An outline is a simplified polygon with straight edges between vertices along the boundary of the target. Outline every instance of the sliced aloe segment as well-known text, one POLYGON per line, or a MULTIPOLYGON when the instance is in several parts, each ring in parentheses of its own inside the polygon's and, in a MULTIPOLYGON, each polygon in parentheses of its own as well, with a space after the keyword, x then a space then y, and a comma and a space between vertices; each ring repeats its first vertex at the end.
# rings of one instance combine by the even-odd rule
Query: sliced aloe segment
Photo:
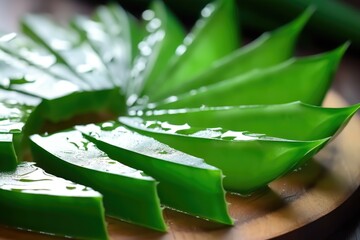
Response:
POLYGON ((30 106, 36 106, 41 102, 41 98, 39 98, 14 91, 2 89, 0 87, 0 101, 2 102, 6 102, 22 104, 30 106))
POLYGON ((63 63, 75 75, 91 86, 92 89, 103 89, 110 88, 115 85, 115 80, 111 78, 104 64, 98 55, 88 43, 89 42, 83 40, 77 32, 61 27, 45 16, 33 15, 27 15, 22 22, 22 26, 24 33, 53 54, 59 62, 63 63))
POLYGON ((158 84, 158 80, 163 71, 169 64, 170 59, 174 54, 176 49, 182 42, 185 36, 185 32, 181 24, 169 10, 165 6, 163 2, 159 1, 154 1, 151 6, 151 8, 145 11, 142 15, 144 22, 147 35, 139 44, 140 53, 135 60, 132 72, 132 81, 134 84, 133 89, 129 89, 134 94, 138 95, 142 92, 146 93, 148 89, 154 85, 158 84))
POLYGON ((13 172, 0 172, 0 209, 2 214, 0 214, 0 223, 12 227, 54 235, 86 239, 108 239, 103 213, 102 196, 97 192, 89 188, 51 175, 46 173, 41 169, 35 166, 34 163, 22 162, 13 172))
POLYGON ((5 89, 13 90, 21 92, 30 95, 38 97, 47 99, 51 99, 61 97, 82 90, 72 82, 66 80, 58 79, 34 67, 30 66, 24 62, 20 60, 4 54, 0 54, 0 86, 5 89))
POLYGON ((156 120, 176 125, 188 124, 195 127, 206 128, 214 128, 219 127, 236 131, 248 131, 254 133, 262 133, 270 136, 289 139, 300 140, 313 140, 325 138, 333 136, 344 127, 351 118, 360 108, 359 104, 343 108, 325 108, 306 104, 299 102, 292 102, 292 103, 273 105, 257 105, 241 106, 219 107, 206 107, 193 109, 151 110, 139 113, 135 111, 129 113, 133 115, 141 114, 141 118, 148 120, 156 120))
POLYGON ((149 104, 149 108, 155 107, 159 109, 194 108, 204 106, 229 106, 259 104, 277 104, 298 101, 314 105, 320 105, 322 102, 329 87, 341 57, 349 44, 345 44, 338 48, 327 53, 314 56, 289 60, 282 64, 272 67, 260 70, 256 70, 244 75, 233 78, 176 96, 171 97, 155 104, 149 104))
POLYGON ((132 33, 132 28, 137 28, 136 23, 132 24, 133 19, 118 5, 112 5, 110 6, 102 6, 97 9, 93 20, 83 17, 78 16, 73 20, 72 25, 89 44, 99 56, 116 85, 121 86, 124 91, 126 88, 126 82, 129 77, 133 55, 132 48, 137 46, 136 38, 132 33))
POLYGON ((35 135, 31 136, 31 146, 33 155, 39 166, 51 173, 90 187, 98 191, 104 196, 103 200, 107 215, 129 222, 150 228, 162 231, 166 231, 166 226, 163 219, 159 201, 156 190, 156 181, 152 178, 148 176, 144 176, 141 171, 131 168, 111 159, 103 152, 98 149, 95 145, 84 138, 80 132, 73 130, 46 136, 35 135))
POLYGON ((138 54, 139 49, 137 45, 141 40, 145 34, 143 29, 140 25, 137 19, 129 13, 124 10, 120 5, 116 4, 110 4, 106 6, 101 6, 97 8, 94 16, 94 20, 99 22, 106 30, 109 35, 116 41, 123 39, 125 46, 124 51, 130 56, 130 60, 129 64, 131 65, 134 59, 138 54))
POLYGON ((100 125, 89 125, 76 127, 90 140, 95 143, 98 148, 105 152, 113 159, 115 159, 131 167, 141 170, 159 180, 158 191, 161 203, 171 208, 196 216, 225 224, 232 224, 232 221, 228 214, 227 205, 225 201, 225 193, 222 186, 222 172, 216 168, 204 163, 203 160, 186 154, 176 150, 151 138, 144 136, 132 131, 121 125, 111 122, 107 122, 100 125))
POLYGON ((32 73, 36 71, 34 69, 52 76, 60 80, 66 80, 71 82, 76 85, 83 90, 87 90, 91 89, 90 85, 81 79, 73 72, 68 68, 68 66, 45 48, 37 44, 33 41, 25 36, 13 33, 8 33, 10 34, 5 34, 0 37, 0 52, 1 60, 13 65, 26 67, 28 71, 32 73))
POLYGON ((265 186, 270 182, 291 170, 300 163, 302 163, 316 153, 329 139, 310 141, 293 141, 268 137, 260 134, 250 134, 246 132, 242 132, 227 130, 220 128, 194 128, 187 124, 179 125, 172 125, 166 122, 152 121, 144 121, 139 118, 120 117, 120 122, 146 136, 152 137, 161 142, 165 143, 174 148, 197 157, 203 158, 206 162, 222 170, 225 176, 224 181, 224 186, 226 190, 237 192, 243 194, 247 194, 265 186))
POLYGON ((12 100, 11 101, 7 100, 7 101, 0 102, 0 166, 0 171, 6 171, 15 169, 17 164, 17 156, 21 156, 22 129, 27 119, 33 108, 32 106, 23 105, 12 100))
POLYGON ((313 9, 309 9, 292 22, 272 32, 262 34, 260 37, 247 45, 214 62, 207 70, 195 76, 176 88, 166 93, 168 95, 158 96, 157 100, 160 100, 159 97, 166 97, 170 95, 175 95, 215 83, 238 76, 252 70, 264 68, 276 65, 288 59, 292 56, 296 41, 299 34, 305 24, 313 13, 313 9))
POLYGON ((221 0, 209 4, 202 10, 201 14, 202 18, 196 22, 194 27, 186 37, 183 42, 176 50, 175 55, 170 66, 166 69, 164 74, 158 82, 160 85, 153 85, 148 92, 150 99, 156 99, 160 96, 165 96, 174 89, 176 89, 196 75, 207 70, 212 65, 214 61, 219 59, 227 55, 239 47, 239 31, 236 7, 234 0, 221 0))
POLYGON ((14 134, 4 133, 0 133, 0 171, 9 171, 15 169, 17 165, 17 157, 15 152, 14 143, 14 134))
POLYGON ((122 98, 123 96, 119 94, 120 92, 119 88, 115 88, 108 90, 89 91, 83 92, 77 92, 63 97, 51 99, 52 100, 45 99, 38 105, 29 118, 24 129, 25 133, 28 135, 36 133, 43 125, 45 120, 56 123, 66 120, 78 115, 97 112, 98 113, 102 113, 116 115, 120 115, 125 113, 125 102, 122 98))

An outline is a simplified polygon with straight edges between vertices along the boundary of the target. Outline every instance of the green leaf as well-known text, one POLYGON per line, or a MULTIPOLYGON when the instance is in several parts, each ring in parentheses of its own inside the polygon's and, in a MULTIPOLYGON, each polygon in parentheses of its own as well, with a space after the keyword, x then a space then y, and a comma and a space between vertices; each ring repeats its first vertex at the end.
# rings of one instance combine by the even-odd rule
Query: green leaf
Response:
POLYGON ((111 122, 107 122, 100 125, 89 125, 75 127, 80 131, 101 150, 107 153, 110 158, 115 159, 128 166, 142 170, 159 181, 158 190, 161 203, 173 209, 203 218, 225 224, 232 224, 232 221, 228 214, 222 182, 223 177, 220 170, 204 163, 202 159, 197 158, 178 151, 151 138, 139 134, 128 129, 121 125, 111 122))
POLYGON ((52 99, 57 98, 71 94, 76 92, 81 91, 80 87, 73 83, 69 81, 58 79, 37 68, 30 66, 14 56, 0 54, 0 85, 2 88, 14 90, 19 92, 38 97, 45 99, 52 99))
POLYGON ((33 106, 29 106, 18 103, 13 100, 7 100, 0 103, 0 167, 0 171, 5 171, 14 170, 17 164, 18 158, 17 156, 22 156, 22 152, 21 143, 23 135, 22 134, 22 130, 26 121, 30 114, 33 109, 33 106))
POLYGON ((147 34, 143 40, 138 44, 140 53, 135 60, 130 81, 130 85, 133 89, 129 89, 128 95, 134 94, 138 97, 143 91, 146 95, 147 90, 153 86, 158 84, 159 78, 163 72, 163 70, 167 68, 170 60, 173 56, 177 47, 181 44, 185 36, 185 32, 182 26, 161 1, 154 1, 152 4, 150 9, 146 10, 143 14, 143 18, 147 34))
POLYGON ((214 62, 207 70, 185 81, 175 89, 171 89, 162 96, 158 94, 156 98, 154 96, 151 100, 155 100, 159 100, 170 95, 177 95, 195 89, 222 81, 231 78, 239 76, 249 71, 256 69, 260 69, 272 66, 280 63, 290 58, 293 54, 294 47, 298 36, 303 27, 313 13, 313 9, 309 9, 292 22, 272 32, 262 34, 260 37, 247 45, 214 62))
POLYGON ((158 84, 153 86, 148 92, 150 99, 159 95, 165 95, 188 81, 193 77, 205 71, 212 65, 214 61, 222 58, 238 48, 239 44, 239 31, 236 7, 234 0, 220 0, 206 6, 201 12, 202 18, 196 22, 194 27, 186 37, 183 42, 176 50, 174 57, 170 66, 166 69, 164 74, 158 82, 158 84), (160 83, 161 88, 158 87, 160 83))
MULTIPOLYGON (((55 56, 45 48, 36 44, 35 42, 25 36, 12 33, 0 36, 0 59, 7 64, 18 69, 14 72, 6 72, 7 74, 11 73, 16 75, 16 72, 29 75, 34 75, 34 73, 39 73, 35 75, 44 74, 50 77, 60 80, 65 80, 70 82, 74 85, 83 90, 90 90, 90 86, 75 74, 63 63, 57 60, 56 56, 55 56)), ((1 74, 5 74, 3 69, 1 74)), ((26 80, 26 76, 22 76, 24 77, 26 80)))
POLYGON ((142 134, 151 137, 176 149, 197 157, 203 158, 205 162, 222 170, 225 176, 224 181, 224 186, 226 190, 237 192, 241 194, 248 194, 260 188, 262 188, 275 179, 287 173, 300 163, 304 162, 312 156, 320 149, 324 146, 328 139, 312 141, 293 141, 268 137, 260 134, 250 134, 246 132, 233 131, 220 128, 211 129, 209 128, 195 128, 187 124, 179 125, 172 125, 166 122, 154 121, 144 121, 139 118, 120 117, 120 122, 142 134))
POLYGON ((10 171, 16 168, 17 164, 17 157, 15 152, 14 141, 14 134, 6 133, 0 133, 0 159, 1 157, 0 164, 0 171, 10 171))
POLYGON ((59 26, 50 19, 44 16, 32 15, 28 15, 23 19, 22 24, 23 32, 54 55, 57 61, 64 64, 72 73, 85 82, 93 89, 97 90, 110 88, 116 86, 114 81, 108 73, 104 64, 97 54, 87 42, 82 40, 80 35, 77 32, 66 29, 59 26))
POLYGON ((305 103, 316 105, 321 104, 331 84, 332 78, 336 70, 341 57, 349 44, 345 44, 340 47, 330 52, 314 56, 288 60, 282 64, 262 70, 255 70, 247 74, 243 75, 191 91, 175 97, 171 97, 155 104, 149 104, 149 108, 165 109, 188 108, 195 108, 203 106, 229 106, 259 104, 277 104, 295 101, 301 101, 305 103))
POLYGON ((49 172, 84 185, 89 186, 104 195, 104 204, 107 215, 129 222, 157 230, 164 231, 167 229, 163 219, 159 201, 156 190, 156 183, 154 179, 148 176, 144 176, 142 172, 124 165, 111 159, 103 152, 97 149, 95 145, 84 138, 80 132, 72 130, 47 136, 31 135, 31 146, 33 155, 39 165, 44 169, 49 172))
MULTIPOLYGON (((299 102, 291 102, 293 103, 274 105, 257 105, 241 106, 219 107, 207 107, 192 109, 161 110, 147 111, 141 114, 141 118, 148 120, 167 122, 174 125, 188 124, 195 127, 206 128, 215 128, 219 127, 236 131, 248 131, 254 133, 262 133, 270 136, 288 139, 301 140, 313 140, 331 137, 343 128, 351 118, 360 108, 359 104, 343 108, 324 108, 310 105, 299 102)), ((137 111, 130 113, 133 115, 137 115, 137 111)))
POLYGON ((50 99, 52 100, 45 99, 39 104, 30 116, 25 126, 24 131, 26 135, 34 134, 41 130, 41 128, 44 124, 45 120, 49 121, 53 123, 58 123, 62 121, 67 120, 74 116, 89 113, 103 113, 117 115, 123 115, 125 112, 125 103, 122 99, 118 88, 113 88, 115 89, 92 91, 77 92, 58 98, 50 99))
POLYGON ((41 169, 35 166, 34 163, 23 162, 13 172, 0 172, 0 212, 0 223, 3 225, 59 236, 89 239, 108 239, 103 213, 102 196, 97 192, 91 189, 51 175, 46 173, 41 169))

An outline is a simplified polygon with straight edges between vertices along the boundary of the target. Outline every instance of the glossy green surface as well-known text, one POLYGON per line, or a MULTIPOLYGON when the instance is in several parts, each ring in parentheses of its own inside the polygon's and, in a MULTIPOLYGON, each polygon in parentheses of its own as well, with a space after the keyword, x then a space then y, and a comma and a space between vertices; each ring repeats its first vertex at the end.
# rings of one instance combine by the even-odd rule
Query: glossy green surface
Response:
POLYGON ((140 53, 137 57, 134 63, 130 84, 135 83, 132 91, 137 97, 142 92, 147 93, 148 89, 159 83, 159 78, 168 65, 170 60, 173 56, 177 47, 181 44, 185 36, 185 31, 180 23, 170 11, 165 6, 161 1, 154 1, 151 6, 151 8, 142 13, 142 18, 144 22, 147 35, 139 44, 140 53))
MULTIPOLYGON (((76 85, 83 90, 90 90, 91 86, 78 77, 63 61, 59 60, 56 56, 43 46, 36 43, 26 36, 14 33, 8 33, 10 34, 5 34, 0 37, 0 56, 1 60, 6 62, 6 63, 21 69, 20 72, 23 73, 24 71, 31 76, 38 72, 45 73, 45 75, 49 75, 59 80, 64 80, 69 81, 76 85)), ((34 81, 34 79, 40 81, 39 79, 32 77, 28 80, 34 81)))
POLYGON ((25 105, 18 103, 14 100, 7 99, 0 103, 0 171, 6 171, 13 170, 16 168, 18 156, 22 155, 21 154, 22 129, 27 119, 33 108, 33 107, 25 105))
POLYGON ((81 37, 85 39, 93 49, 99 56, 106 69, 115 85, 120 86, 125 95, 126 82, 129 77, 133 59, 137 55, 137 51, 131 49, 136 47, 138 40, 131 31, 139 28, 136 24, 131 22, 136 21, 118 5, 111 5, 109 6, 102 6, 97 9, 93 20, 89 19, 89 18, 77 16, 72 22, 72 27, 77 30, 81 37))
POLYGON ((191 108, 206 106, 230 106, 256 104, 277 104, 295 101, 301 101, 305 103, 316 105, 321 104, 326 93, 331 84, 332 78, 336 70, 341 57, 349 44, 346 44, 330 52, 318 55, 290 60, 276 66, 260 70, 255 70, 247 74, 243 75, 204 87, 180 95, 175 97, 171 97, 163 101, 147 106, 162 109, 191 108))
POLYGON ((51 175, 46 173, 41 169, 35 166, 34 163, 25 162, 20 164, 13 172, 0 172, 0 223, 11 227, 61 236, 73 237, 83 239, 107 239, 105 220, 103 215, 102 196, 97 192, 89 188, 51 175))
POLYGON ((0 171, 9 171, 15 169, 17 164, 17 158, 14 147, 14 134, 0 133, 0 171))
POLYGON ((286 173, 315 154, 319 150, 324 146, 328 139, 312 141, 293 141, 268 137, 261 134, 254 134, 223 129, 221 128, 195 128, 187 124, 177 125, 173 125, 166 122, 152 121, 144 121, 139 118, 120 117, 120 122, 142 134, 149 136, 174 148, 197 157, 203 158, 208 163, 222 170, 225 176, 224 181, 224 186, 226 190, 237 192, 243 194, 247 194, 264 187, 270 182, 286 173))
POLYGON ((152 178, 144 175, 141 171, 131 168, 111 159, 103 152, 98 149, 95 145, 84 138, 80 132, 73 130, 46 136, 35 135, 31 136, 31 147, 34 158, 39 166, 51 173, 90 187, 98 191, 104 196, 103 200, 107 215, 129 222, 157 230, 164 231, 167 229, 163 219, 159 201, 156 190, 156 181, 152 178))
POLYGON ((78 86, 71 82, 70 81, 58 79, 48 74, 43 71, 37 69, 29 66, 16 59, 12 59, 11 56, 1 55, 0 53, 0 86, 5 89, 9 89, 45 99, 52 99, 57 98, 68 95, 81 90, 78 86))
POLYGON ((0 87, 0 102, 14 102, 20 104, 31 106, 37 106, 41 101, 41 99, 40 98, 24 94, 19 92, 9 90, 1 89, 0 87))
POLYGON ((107 122, 100 125, 94 125, 78 126, 77 129, 84 133, 90 141, 94 142, 97 147, 108 154, 113 159, 115 159, 131 167, 142 170, 159 181, 158 190, 161 203, 171 208, 196 216, 225 224, 232 224, 232 221, 228 214, 227 205, 225 201, 225 193, 222 186, 222 172, 218 169, 204 163, 202 159, 191 156, 176 150, 151 138, 139 134, 113 122, 107 122))
POLYGON ((125 103, 119 94, 119 89, 117 88, 107 90, 92 91, 84 92, 79 92, 62 97, 50 100, 44 99, 36 108, 30 116, 25 126, 24 130, 27 135, 38 132, 46 120, 55 123, 70 119, 71 117, 82 114, 97 112, 103 113, 102 112, 120 115, 125 112, 125 103))
POLYGON ((239 32, 237 14, 237 9, 234 0, 220 0, 207 5, 201 12, 201 18, 196 22, 194 27, 185 38, 182 44, 176 50, 170 66, 165 71, 158 82, 161 86, 161 88, 158 87, 159 85, 154 85, 147 93, 150 99, 155 98, 159 95, 167 94, 195 76, 205 71, 212 65, 214 61, 222 58, 238 48, 239 44, 239 32))
POLYGON ((190 109, 159 110, 140 112, 131 112, 135 117, 138 113, 145 120, 156 120, 176 125, 187 124, 195 127, 204 128, 214 128, 219 127, 236 131, 248 131, 254 133, 260 133, 275 137, 297 140, 315 140, 334 136, 337 132, 342 130, 350 119, 359 110, 360 105, 355 105, 343 108, 326 108, 309 105, 299 102, 274 105, 256 105, 242 106, 220 107, 207 107, 190 109))
POLYGON ((75 31, 61 27, 47 17, 38 15, 28 15, 23 19, 22 24, 23 32, 26 34, 41 46, 45 48, 54 55, 57 61, 62 63, 77 77, 91 87, 91 89, 97 90, 102 89, 107 89, 115 86, 115 83, 111 76, 107 71, 105 65, 98 55, 87 41, 84 41, 79 34, 75 31))
POLYGON ((186 80, 180 85, 162 94, 158 94, 150 100, 159 100, 170 95, 177 95, 185 92, 212 84, 231 78, 235 77, 255 69, 260 69, 276 65, 292 57, 297 38, 300 32, 312 14, 313 10, 309 9, 292 22, 282 27, 271 32, 265 33, 255 40, 247 45, 242 47, 222 58, 212 63, 207 70, 186 80))

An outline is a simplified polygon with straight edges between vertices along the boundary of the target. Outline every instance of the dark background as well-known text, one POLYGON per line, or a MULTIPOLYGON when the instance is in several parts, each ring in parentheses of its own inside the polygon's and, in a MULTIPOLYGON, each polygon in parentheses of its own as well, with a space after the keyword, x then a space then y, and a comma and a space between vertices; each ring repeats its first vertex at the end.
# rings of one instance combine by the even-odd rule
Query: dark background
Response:
MULTIPOLYGON (((96 5, 105 3, 107 1, 63 0, 0 0, 0 32, 5 32, 18 31, 18 22, 24 14, 31 13, 49 13, 58 21, 64 23, 75 14, 79 14, 90 15, 96 5)), ((360 49, 353 46, 346 53, 334 80, 333 89, 341 94, 344 99, 350 104, 360 103, 360 49)), ((336 212, 324 217, 329 219, 340 217, 346 220, 336 228, 326 229, 331 239, 343 239, 360 240, 360 188, 348 201, 336 212)), ((304 33, 301 38, 298 45, 297 55, 303 55, 317 53, 332 49, 342 41, 338 39, 333 39, 318 32, 314 32, 311 28, 306 28, 304 33)), ((174 0, 169 2, 171 8, 189 28, 197 18, 197 13, 202 6, 206 3, 206 0, 190 1, 192 0, 174 0)), ((128 0, 121 4, 135 15, 137 15, 147 7, 147 1, 143 0, 132 1, 128 0)), ((249 41, 259 35, 264 29, 245 22, 242 27, 245 41, 249 41)), ((360 9, 360 1, 351 0, 345 2, 352 6, 356 9, 360 9)), ((320 230, 315 223, 315 227, 310 230, 314 231, 320 230)), ((270 13, 273 9, 267 9, 270 13)), ((354 24, 360 25, 360 21, 354 24)), ((321 231, 325 231, 322 227, 321 231)))

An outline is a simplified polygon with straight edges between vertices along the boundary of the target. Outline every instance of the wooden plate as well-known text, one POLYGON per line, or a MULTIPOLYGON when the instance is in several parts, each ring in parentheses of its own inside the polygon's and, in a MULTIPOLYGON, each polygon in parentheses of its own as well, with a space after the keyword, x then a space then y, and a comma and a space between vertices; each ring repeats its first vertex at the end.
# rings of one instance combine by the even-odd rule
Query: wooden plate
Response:
MULTIPOLYGON (((165 210, 164 213, 170 232, 163 234, 111 219, 107 219, 109 232, 112 239, 236 239, 265 239, 282 236, 312 236, 319 235, 323 229, 313 228, 316 232, 310 232, 305 229, 318 219, 331 219, 331 213, 345 202, 358 188, 360 184, 360 153, 359 149, 360 135, 360 120, 356 115, 341 134, 304 167, 300 170, 287 175, 270 184, 269 188, 261 192, 256 193, 249 197, 242 197, 228 194, 227 198, 230 203, 230 214, 235 220, 235 227, 225 227, 221 225, 192 217, 170 210, 165 210)), ((57 239, 54 237, 0 227, 0 240, 27 239, 57 239)), ((348 105, 335 92, 329 92, 324 106, 339 107, 348 105)), ((332 222, 334 226, 337 222, 332 222)), ((342 220, 338 217, 337 221, 342 220)))

